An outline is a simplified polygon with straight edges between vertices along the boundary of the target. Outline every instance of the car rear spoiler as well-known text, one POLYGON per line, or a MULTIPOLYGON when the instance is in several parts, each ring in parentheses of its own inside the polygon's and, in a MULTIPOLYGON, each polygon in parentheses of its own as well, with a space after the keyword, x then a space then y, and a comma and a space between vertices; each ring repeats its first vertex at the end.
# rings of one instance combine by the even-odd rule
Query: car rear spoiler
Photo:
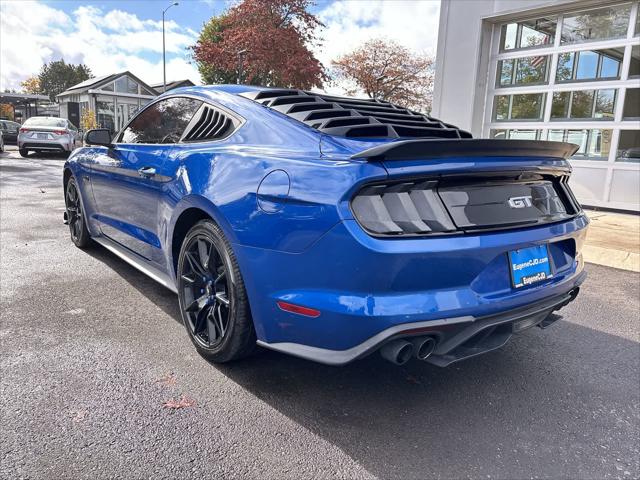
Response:
POLYGON ((488 157, 494 156, 505 157, 546 157, 566 159, 575 153, 579 147, 570 143, 550 141, 488 139, 450 139, 436 140, 419 139, 389 142, 363 151, 351 156, 352 159, 360 159, 369 161, 384 160, 430 159, 452 157, 475 157, 479 156, 488 157))

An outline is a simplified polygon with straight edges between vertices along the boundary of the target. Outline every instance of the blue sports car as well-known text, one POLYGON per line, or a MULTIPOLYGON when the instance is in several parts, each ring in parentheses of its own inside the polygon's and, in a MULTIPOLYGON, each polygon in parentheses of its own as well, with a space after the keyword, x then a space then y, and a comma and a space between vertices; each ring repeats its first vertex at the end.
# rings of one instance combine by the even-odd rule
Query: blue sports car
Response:
POLYGON ((200 353, 213 362, 227 362, 250 354, 257 345, 327 364, 344 364, 377 351, 397 365, 414 358, 442 366, 502 347, 512 335, 534 326, 545 328, 561 317, 555 312, 575 298, 585 275, 581 252, 589 222, 568 186, 571 169, 566 159, 576 151, 576 145, 554 142, 473 139, 469 133, 436 119, 383 101, 332 96, 297 90, 234 85, 183 88, 170 91, 151 102, 112 138, 108 130, 89 130, 85 136, 85 147, 75 150, 64 166, 65 216, 74 244, 83 249, 95 241, 177 294, 187 333, 200 353))

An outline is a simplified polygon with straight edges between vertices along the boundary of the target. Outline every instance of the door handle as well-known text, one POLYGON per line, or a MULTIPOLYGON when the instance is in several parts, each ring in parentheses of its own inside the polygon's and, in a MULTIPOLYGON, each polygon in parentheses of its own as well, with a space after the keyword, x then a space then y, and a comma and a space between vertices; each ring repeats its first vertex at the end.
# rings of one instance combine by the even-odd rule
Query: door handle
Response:
POLYGON ((138 170, 139 175, 145 178, 149 178, 153 177, 156 173, 156 169, 152 167, 143 167, 139 169, 138 170))

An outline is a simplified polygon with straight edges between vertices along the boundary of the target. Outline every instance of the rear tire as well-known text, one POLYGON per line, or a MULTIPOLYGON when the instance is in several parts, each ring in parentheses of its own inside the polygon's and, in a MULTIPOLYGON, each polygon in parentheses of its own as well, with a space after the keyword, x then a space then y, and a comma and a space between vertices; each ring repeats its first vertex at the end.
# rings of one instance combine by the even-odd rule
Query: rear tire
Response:
POLYGON ((26 149, 19 149, 19 154, 23 157, 28 157, 28 155, 29 151, 26 149))
POLYGON ((248 356, 256 349, 256 336, 245 288, 236 258, 221 229, 212 220, 202 220, 192 227, 184 239, 179 255, 177 273, 179 304, 183 322, 189 336, 197 351, 207 360, 217 363, 229 362, 248 356))
POLYGON ((87 227, 81 195, 75 179, 73 176, 68 180, 65 192, 65 204, 67 212, 67 218, 72 242, 79 248, 83 249, 89 246, 91 242, 91 238, 87 227))

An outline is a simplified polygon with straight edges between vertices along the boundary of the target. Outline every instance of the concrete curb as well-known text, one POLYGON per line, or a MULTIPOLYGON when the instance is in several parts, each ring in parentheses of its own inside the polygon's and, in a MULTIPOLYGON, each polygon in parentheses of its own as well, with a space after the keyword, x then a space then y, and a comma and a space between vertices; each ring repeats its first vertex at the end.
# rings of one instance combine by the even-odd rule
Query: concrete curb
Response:
POLYGON ((583 257, 586 262, 612 267, 635 272, 640 272, 640 254, 626 251, 610 249, 591 245, 585 245, 582 250, 583 257))

